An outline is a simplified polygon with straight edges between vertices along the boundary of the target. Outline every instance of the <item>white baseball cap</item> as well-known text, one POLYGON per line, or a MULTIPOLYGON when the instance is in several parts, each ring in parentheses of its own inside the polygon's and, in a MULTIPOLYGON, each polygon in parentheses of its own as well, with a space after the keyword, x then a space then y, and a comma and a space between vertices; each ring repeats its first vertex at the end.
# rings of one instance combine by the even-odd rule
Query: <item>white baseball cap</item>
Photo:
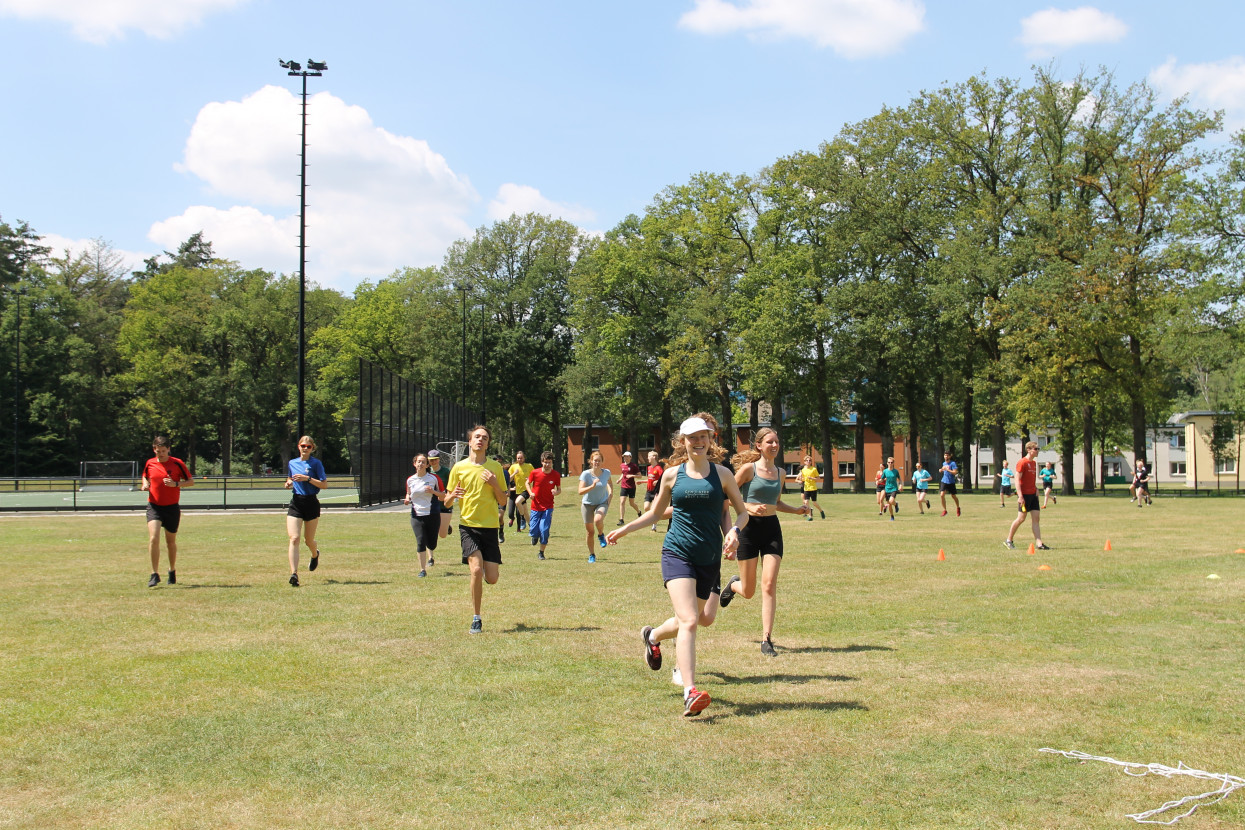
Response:
POLYGON ((623 456, 624 457, 630 456, 633 454, 629 451, 624 451, 623 456))
POLYGON ((684 436, 703 431, 713 432, 714 431, 707 421, 699 417, 692 417, 685 420, 680 426, 679 433, 684 436))

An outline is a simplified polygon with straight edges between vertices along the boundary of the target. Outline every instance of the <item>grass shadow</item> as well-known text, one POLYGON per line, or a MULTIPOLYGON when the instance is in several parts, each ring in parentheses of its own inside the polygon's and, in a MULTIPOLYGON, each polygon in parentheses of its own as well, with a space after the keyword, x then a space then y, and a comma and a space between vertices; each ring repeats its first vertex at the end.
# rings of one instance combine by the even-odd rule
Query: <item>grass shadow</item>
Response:
POLYGON ((723 713, 719 709, 708 716, 697 719, 703 723, 712 723, 728 717, 750 717, 770 712, 787 711, 821 711, 825 712, 844 711, 870 711, 869 707, 854 701, 818 701, 773 703, 773 702, 738 703, 720 698, 713 698, 712 705, 716 707, 728 707, 731 711, 723 713))
POLYGON ((177 586, 186 589, 248 589, 255 586, 248 584, 188 584, 182 583, 177 586))
POLYGON ((532 633, 555 632, 588 632, 602 630, 597 626, 561 627, 529 626, 523 623, 516 623, 513 628, 504 631, 501 633, 532 633))
POLYGON ((813 653, 855 653, 873 651, 895 651, 893 647, 852 644, 844 647, 814 646, 810 647, 793 647, 775 646, 775 650, 780 653, 804 654, 813 653))
POLYGON ((391 583, 387 580, 344 580, 326 579, 323 584, 332 585, 384 585, 391 583))
POLYGON ((766 684, 778 682, 794 684, 803 684, 816 681, 845 682, 856 682, 858 678, 845 675, 811 675, 779 674, 761 675, 742 677, 728 675, 721 672, 712 671, 698 673, 718 678, 725 684, 766 684))

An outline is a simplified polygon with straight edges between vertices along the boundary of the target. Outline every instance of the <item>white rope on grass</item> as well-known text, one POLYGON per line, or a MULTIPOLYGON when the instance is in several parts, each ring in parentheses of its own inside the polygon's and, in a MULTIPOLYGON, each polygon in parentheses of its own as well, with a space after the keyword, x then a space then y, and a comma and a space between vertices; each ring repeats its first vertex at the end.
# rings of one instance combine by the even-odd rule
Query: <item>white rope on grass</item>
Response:
POLYGON ((1245 788, 1245 779, 1233 775, 1211 773, 1190 768, 1180 761, 1176 768, 1155 763, 1147 764, 1119 761, 1108 757, 1094 756, 1075 750, 1070 751, 1042 748, 1039 752, 1056 754, 1082 761, 1100 761, 1123 767, 1126 774, 1135 776, 1158 775, 1168 778, 1184 776, 1201 780, 1218 781, 1221 785, 1218 789, 1197 795, 1193 795, 1165 803, 1160 807, 1137 814, 1128 814, 1127 817, 1139 823, 1173 825, 1197 811, 1200 807, 1217 803, 1230 795, 1238 789, 1245 788), (1168 821, 1157 820, 1153 818, 1188 804, 1193 804, 1187 811, 1168 821))

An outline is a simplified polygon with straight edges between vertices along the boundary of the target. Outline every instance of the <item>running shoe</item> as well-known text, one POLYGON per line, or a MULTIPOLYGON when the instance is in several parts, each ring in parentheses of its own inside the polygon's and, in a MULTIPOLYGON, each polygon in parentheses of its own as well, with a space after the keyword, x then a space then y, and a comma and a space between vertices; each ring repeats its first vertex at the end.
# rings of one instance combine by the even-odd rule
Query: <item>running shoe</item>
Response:
POLYGON ((1051 548, 1044 544, 1043 544, 1035 546, 1035 550, 1051 550, 1051 548))
POLYGON ((925 507, 928 509, 932 509, 931 505, 928 499, 926 499, 925 502, 925 507))
POLYGON ((894 515, 891 515, 890 517, 890 521, 894 521, 895 519, 894 515))
POLYGON ((761 643, 760 650, 763 655, 769 657, 776 657, 776 652, 770 639, 767 638, 761 643))
POLYGON ((479 616, 474 617, 469 630, 469 634, 478 634, 482 633, 482 620, 479 616))
POLYGON ((505 539, 505 535, 504 528, 499 526, 499 542, 504 543, 505 539))
POLYGON ((961 510, 958 506, 956 509, 956 515, 958 518, 961 514, 961 510))
POLYGON ((433 557, 429 555, 428 561, 427 563, 429 567, 431 567, 435 565, 435 561, 433 557))
POLYGON ((521 518, 519 518, 518 523, 518 528, 520 532, 524 531, 527 527, 527 523, 521 518))
POLYGON ((1052 503, 1057 504, 1057 497, 1052 495, 1052 503))
POLYGON ((698 690, 692 686, 685 695, 685 707, 684 716, 687 717, 695 716, 705 709, 711 702, 709 694, 698 690))
POLYGON ((315 571, 318 566, 318 558, 321 552, 318 546, 317 550, 314 556, 310 559, 308 567, 310 571, 315 571))
POLYGON ((515 522, 514 518, 510 518, 508 522, 508 526, 513 527, 515 522))
POLYGON ((945 510, 943 510, 941 514, 942 517, 946 517, 948 514, 949 513, 945 510))
POLYGON ((538 560, 543 561, 546 559, 545 555, 543 551, 538 551, 538 560))
POLYGON ((1013 550, 1015 549, 1015 545, 1013 541, 1008 539, 1003 543, 1006 549, 1013 550))
POLYGON ((821 518, 824 520, 826 517, 826 513, 825 515, 824 511, 821 511, 821 518))
POLYGON ((741 581, 739 576, 732 576, 727 585, 722 590, 720 596, 720 605, 724 608, 728 606, 735 596, 733 585, 741 581))
POLYGON ((148 584, 148 588, 153 588, 159 585, 160 579, 158 573, 152 573, 149 579, 148 584))
POLYGON ((812 522, 813 520, 811 513, 810 513, 807 518, 807 521, 812 522))
POLYGON ((534 535, 531 538, 531 543, 532 547, 537 545, 539 541, 539 537, 538 537, 534 535))
POLYGON ((620 520, 617 521, 616 527, 620 527, 624 525, 624 521, 620 519, 620 520))
POLYGON ((589 564, 593 564, 597 561, 596 560, 595 554, 589 554, 588 561, 589 564))
POLYGON ((176 574, 174 570, 170 570, 168 573, 168 584, 171 585, 176 584, 176 574))
POLYGON ((604 535, 599 534, 598 536, 599 546, 604 549, 607 545, 607 543, 604 535))
POLYGON ((655 671, 661 668, 662 662, 662 656, 659 644, 654 644, 650 642, 650 636, 653 629, 651 626, 644 626, 641 632, 645 648, 645 657, 648 667, 655 671))
POLYGON ((418 574, 418 578, 422 578, 426 577, 426 570, 420 570, 418 574))
POLYGON ((289 580, 289 584, 294 587, 299 587, 300 586, 298 575, 295 573, 290 576, 289 580))

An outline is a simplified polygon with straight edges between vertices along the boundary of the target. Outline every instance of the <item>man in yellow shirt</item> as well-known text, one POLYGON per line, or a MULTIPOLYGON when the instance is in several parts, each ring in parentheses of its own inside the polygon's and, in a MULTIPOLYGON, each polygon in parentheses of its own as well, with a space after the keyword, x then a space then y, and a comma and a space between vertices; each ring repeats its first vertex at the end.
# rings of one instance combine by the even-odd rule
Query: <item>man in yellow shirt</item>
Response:
POLYGON ((515 463, 510 466, 508 471, 510 476, 513 492, 508 507, 509 526, 513 526, 517 512, 519 532, 525 530, 529 520, 529 504, 530 494, 527 488, 527 479, 534 470, 533 465, 526 463, 524 452, 518 451, 515 457, 515 463))
POLYGON ((500 465, 486 456, 492 433, 486 427, 479 424, 468 433, 468 455, 451 469, 446 487, 445 506, 451 506, 457 501, 461 501, 459 526, 463 565, 469 565, 473 618, 469 633, 482 633, 481 603, 484 583, 495 584, 499 577, 499 567, 502 563, 498 537, 500 523, 499 508, 505 501, 504 473, 500 465))
POLYGON ((819 505, 809 504, 817 501, 820 474, 810 455, 805 455, 804 464, 798 475, 803 485, 802 496, 803 504, 808 516, 808 521, 812 521, 812 511, 815 505, 824 520, 826 515, 819 505))

